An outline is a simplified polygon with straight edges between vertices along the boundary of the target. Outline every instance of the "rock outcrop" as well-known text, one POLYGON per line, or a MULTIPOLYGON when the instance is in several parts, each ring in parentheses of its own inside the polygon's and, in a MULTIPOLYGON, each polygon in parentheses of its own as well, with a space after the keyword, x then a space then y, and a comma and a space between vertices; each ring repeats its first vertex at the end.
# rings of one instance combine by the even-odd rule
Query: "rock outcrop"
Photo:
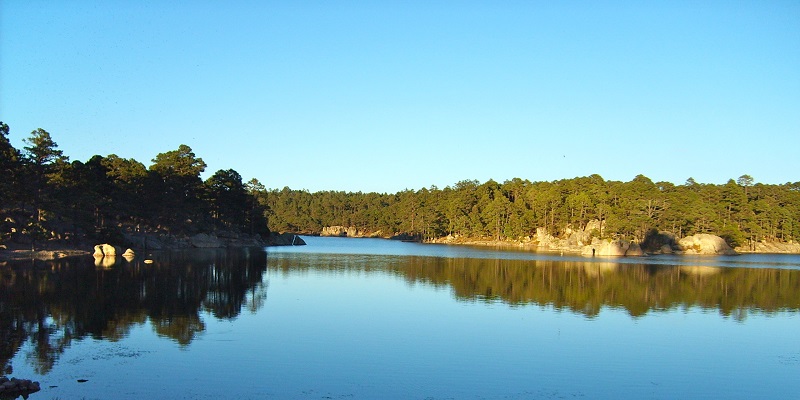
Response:
POLYGON ((100 244, 94 246, 94 251, 93 256, 98 257, 116 256, 119 253, 121 253, 121 247, 114 246, 107 244, 100 244))
POLYGON ((381 231, 373 232, 365 230, 360 229, 355 227, 333 226, 329 226, 327 227, 323 227, 322 231, 320 232, 320 236, 347 237, 382 237, 381 231))
POLYGON ((212 234, 199 233, 189 238, 189 242, 192 247, 199 248, 219 248, 223 247, 223 243, 216 235, 212 234))
POLYGON ((23 379, 0 377, 0 397, 4 398, 15 398, 22 395, 26 399, 29 394, 40 390, 40 386, 39 382, 23 379))
POLYGON ((678 241, 678 246, 681 252, 685 254, 720 255, 734 255, 738 253, 731 248, 721 237, 708 234, 696 234, 696 235, 685 237, 678 241))
POLYGON ((658 231, 654 229, 647 233, 644 239, 640 244, 643 251, 649 254, 671 254, 678 249, 677 240, 674 234, 668 232, 658 231))
POLYGON ((620 239, 614 240, 607 239, 605 240, 600 240, 595 238, 592 243, 584 247, 580 254, 587 256, 621 257, 626 256, 642 256, 644 254, 638 243, 620 239))
POLYGON ((263 239, 261 236, 231 231, 217 231, 209 234, 201 233, 187 237, 162 233, 158 234, 150 233, 126 233, 124 236, 126 241, 134 246, 134 248, 147 251, 152 250, 201 248, 244 247, 261 247, 269 245, 268 240, 263 239))
POLYGON ((766 241, 759 241, 746 246, 738 247, 734 250, 738 252, 772 253, 791 253, 795 254, 800 253, 800 242, 791 241, 783 243, 782 242, 766 241))
POLYGON ((268 245, 277 246, 306 245, 305 241, 297 235, 292 233, 282 233, 280 234, 274 233, 268 237, 268 245))

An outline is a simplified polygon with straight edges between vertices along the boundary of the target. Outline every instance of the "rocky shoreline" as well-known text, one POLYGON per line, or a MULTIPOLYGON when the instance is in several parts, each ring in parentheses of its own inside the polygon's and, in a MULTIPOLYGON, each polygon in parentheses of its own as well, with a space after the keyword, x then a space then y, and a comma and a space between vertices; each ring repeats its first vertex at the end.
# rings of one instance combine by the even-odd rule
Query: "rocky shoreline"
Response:
MULTIPOLYGON (((220 232, 208 234, 202 233, 191 236, 180 236, 164 234, 126 234, 125 239, 128 244, 133 244, 130 248, 139 253, 154 250, 170 250, 200 248, 230 248, 305 245, 304 241, 298 236, 291 233, 273 234, 265 238, 258 236, 220 232)), ((68 257, 85 256, 92 255, 96 245, 84 243, 68 243, 58 242, 45 244, 49 248, 42 250, 33 250, 17 248, 0 248, 0 262, 14 260, 26 260, 31 259, 49 261, 68 257)), ((118 255, 123 255, 121 249, 118 255)), ((122 248, 115 245, 116 248, 122 248)))
MULTIPOLYGON (((619 239, 600 239, 591 235, 592 229, 598 229, 590 224, 583 230, 567 230, 564 238, 558 238, 548 234, 542 229, 538 229, 536 235, 518 240, 497 240, 489 238, 462 237, 455 235, 424 241, 428 243, 493 247, 589 256, 608 256, 612 257, 668 254, 730 255, 744 253, 769 254, 800 254, 800 242, 758 242, 746 247, 730 248, 720 236, 700 234, 678 239, 668 233, 660 233, 657 242, 641 243, 619 239)), ((179 236, 164 234, 125 234, 127 243, 138 243, 138 246, 131 246, 135 251, 166 250, 200 248, 223 248, 301 245, 307 244, 295 233, 274 233, 266 238, 223 232, 202 233, 191 236, 179 236)), ((0 249, 0 261, 33 259, 47 261, 68 257, 92 255, 91 245, 54 244, 51 249, 34 251, 22 249, 0 249)), ((328 227, 321 236, 360 237, 395 239, 399 237, 388 237, 354 228, 328 227)))
MULTIPOLYGON (((534 236, 522 238, 518 240, 498 240, 490 238, 465 237, 454 235, 423 241, 429 243, 494 247, 501 248, 511 248, 531 251, 564 253, 587 256, 637 256, 661 254, 683 254, 728 255, 743 253, 773 253, 800 254, 800 243, 759 242, 751 245, 733 249, 719 236, 707 234, 700 234, 679 238, 667 232, 659 232, 649 235, 642 243, 621 239, 599 239, 596 234, 605 228, 599 221, 593 219, 582 229, 574 229, 567 227, 562 237, 556 237, 539 228, 534 236)), ((377 232, 372 232, 352 227, 332 226, 323 229, 319 236, 354 237, 373 237, 392 238, 377 232)))
POLYGON ((4 376, 0 378, 0 398, 7 398, 12 399, 21 396, 26 399, 29 394, 36 392, 40 390, 40 383, 26 379, 8 378, 4 376))

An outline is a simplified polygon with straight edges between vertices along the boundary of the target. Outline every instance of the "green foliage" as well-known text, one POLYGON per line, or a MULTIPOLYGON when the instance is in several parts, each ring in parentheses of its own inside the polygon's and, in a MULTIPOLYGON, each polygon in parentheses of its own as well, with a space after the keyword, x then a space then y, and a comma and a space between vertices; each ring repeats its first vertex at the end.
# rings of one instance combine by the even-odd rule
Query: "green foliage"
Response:
POLYGON ((0 178, 0 206, 0 210, 9 206, 17 198, 18 188, 17 188, 19 180, 17 176, 19 169, 20 156, 19 151, 12 146, 8 137, 10 130, 8 125, 0 121, 0 178))
POLYGON ((218 221, 226 225, 242 226, 245 222, 248 207, 248 194, 242 181, 242 176, 232 169, 216 171, 205 183, 212 212, 212 217, 218 221))
POLYGON ((199 178, 200 174, 205 170, 206 166, 205 162, 200 158, 196 157, 191 148, 185 144, 181 144, 177 150, 160 153, 152 160, 153 163, 149 169, 164 177, 178 176, 183 177, 199 178))
POLYGON ((800 227, 800 184, 775 185, 755 184, 746 188, 731 180, 724 185, 699 184, 690 177, 684 185, 653 181, 640 174, 629 182, 605 181, 599 175, 549 182, 532 182, 516 178, 502 183, 494 182, 462 181, 443 189, 433 188, 414 191, 408 190, 394 194, 327 192, 312 193, 288 189, 269 191, 271 226, 274 230, 316 233, 326 226, 344 225, 381 233, 385 236, 404 234, 419 238, 454 235, 505 240, 513 240, 535 235, 538 227, 553 235, 561 235, 565 227, 582 228, 591 220, 604 220, 603 230, 592 234, 603 238, 614 237, 643 241, 659 248, 673 239, 658 232, 665 232, 678 238, 698 233, 722 234, 734 247, 765 239, 782 241, 797 240, 800 227))
POLYGON ((104 157, 96 155, 85 163, 79 161, 69 162, 47 131, 39 128, 23 141, 28 145, 19 153, 8 141, 8 126, 0 122, 0 170, 5 178, 0 181, 0 217, 4 223, 0 240, 12 240, 21 235, 11 235, 11 228, 18 225, 20 234, 37 243, 56 238, 85 238, 123 244, 123 231, 163 231, 177 233, 189 233, 218 229, 255 234, 268 234, 266 189, 258 181, 246 186, 238 172, 231 169, 218 171, 204 184, 200 177, 206 166, 201 158, 196 157, 189 146, 181 145, 175 150, 158 154, 149 169, 136 160, 122 158, 114 154, 104 157))
POLYGON ((217 229, 263 234, 272 230, 317 233, 327 226, 348 226, 389 236, 429 239, 450 235, 501 240, 515 240, 536 235, 538 228, 551 235, 562 235, 566 229, 584 229, 591 220, 603 220, 602 229, 592 233, 593 237, 631 239, 656 245, 664 239, 652 233, 666 232, 677 238, 703 232, 721 235, 732 245, 747 245, 762 240, 790 241, 800 238, 800 182, 773 185, 757 184, 751 176, 743 175, 722 185, 700 184, 690 177, 683 185, 654 181, 640 174, 628 182, 607 181, 598 175, 538 183, 516 178, 504 182, 465 180, 444 188, 431 187, 389 194, 333 191, 311 192, 287 188, 269 190, 255 178, 247 183, 232 169, 219 170, 203 182, 200 176, 207 166, 187 145, 157 155, 148 169, 138 161, 113 155, 95 156, 85 163, 68 161, 46 130, 38 129, 31 133, 22 152, 13 149, 7 137, 10 128, 0 121, 0 170, 5 178, 0 183, 0 214, 25 214, 42 226, 55 224, 42 217, 49 214, 62 221, 60 229, 74 235, 89 235, 109 229, 157 230, 176 233, 189 233, 217 229))

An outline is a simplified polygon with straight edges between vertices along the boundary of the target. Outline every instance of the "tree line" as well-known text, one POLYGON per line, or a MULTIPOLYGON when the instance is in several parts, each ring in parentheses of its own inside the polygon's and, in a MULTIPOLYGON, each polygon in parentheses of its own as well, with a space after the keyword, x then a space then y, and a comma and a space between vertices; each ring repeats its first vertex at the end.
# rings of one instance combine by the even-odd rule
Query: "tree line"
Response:
POLYGON ((499 240, 519 240, 536 235, 537 230, 559 237, 569 229, 583 229, 591 219, 605 222, 595 234, 599 238, 618 238, 641 241, 652 231, 668 232, 680 237, 701 233, 718 234, 735 248, 763 240, 788 242, 800 238, 800 182, 763 185, 747 174, 721 185, 699 183, 689 177, 685 183, 655 182, 640 174, 628 182, 608 181, 598 175, 540 182, 516 178, 504 182, 464 180, 442 189, 434 187, 392 193, 375 193, 268 189, 255 178, 245 183, 235 169, 220 170, 204 181, 200 178, 207 165, 186 145, 157 155, 149 167, 138 161, 117 156, 95 156, 85 162, 69 161, 46 130, 33 130, 21 150, 15 149, 8 140, 9 126, 0 122, 0 213, 0 241, 8 241, 21 232, 34 240, 86 237, 112 241, 120 236, 120 229, 187 234, 225 229, 252 234, 267 234, 270 230, 315 234, 327 226, 347 226, 388 237, 398 235, 426 240, 452 235, 499 240))
POLYGON ((240 174, 232 169, 219 170, 204 181, 200 178, 207 164, 186 145, 181 145, 175 150, 159 153, 148 168, 139 161, 111 154, 107 156, 96 155, 85 162, 69 160, 48 132, 42 129, 35 130, 24 140, 25 146, 21 149, 14 148, 8 139, 9 125, 0 123, 0 243, 31 242, 32 246, 54 240, 78 242, 87 239, 123 243, 123 230, 181 235, 224 230, 255 235, 268 235, 266 199, 266 188, 256 178, 244 183, 240 174))
POLYGON ((389 194, 331 191, 311 192, 286 188, 269 191, 267 198, 271 212, 270 226, 273 230, 316 233, 326 226, 346 226, 388 235, 407 234, 425 240, 451 235, 499 240, 519 240, 536 235, 538 229, 557 237, 565 233, 567 229, 583 229, 590 220, 605 221, 595 235, 601 238, 618 238, 641 241, 652 231, 668 232, 680 237, 701 233, 718 234, 734 247, 764 240, 788 242, 800 238, 800 182, 776 185, 756 183, 748 174, 721 185, 699 183, 691 178, 679 185, 667 182, 653 182, 645 176, 638 175, 628 182, 608 181, 597 175, 547 182, 537 182, 516 178, 504 182, 465 180, 444 188, 431 187, 389 194))

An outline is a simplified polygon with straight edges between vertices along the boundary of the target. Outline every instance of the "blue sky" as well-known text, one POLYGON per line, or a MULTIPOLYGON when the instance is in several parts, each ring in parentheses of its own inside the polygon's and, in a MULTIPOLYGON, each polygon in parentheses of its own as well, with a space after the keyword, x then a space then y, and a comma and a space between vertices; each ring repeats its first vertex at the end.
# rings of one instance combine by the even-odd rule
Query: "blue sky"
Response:
POLYGON ((247 180, 256 177, 269 188, 393 192, 436 185, 441 188, 465 179, 504 181, 516 177, 540 182, 598 174, 608 180, 628 181, 638 174, 679 184, 691 177, 702 183, 722 183, 748 173, 763 184, 800 181, 800 2, 794 1, 559 1, 284 1, 4 1, 0 2, 0 118, 11 127, 11 141, 17 148, 36 127, 46 129, 70 159, 85 161, 95 154, 134 158, 149 166, 155 155, 188 144, 208 165, 204 178, 220 169, 234 168, 247 180))

